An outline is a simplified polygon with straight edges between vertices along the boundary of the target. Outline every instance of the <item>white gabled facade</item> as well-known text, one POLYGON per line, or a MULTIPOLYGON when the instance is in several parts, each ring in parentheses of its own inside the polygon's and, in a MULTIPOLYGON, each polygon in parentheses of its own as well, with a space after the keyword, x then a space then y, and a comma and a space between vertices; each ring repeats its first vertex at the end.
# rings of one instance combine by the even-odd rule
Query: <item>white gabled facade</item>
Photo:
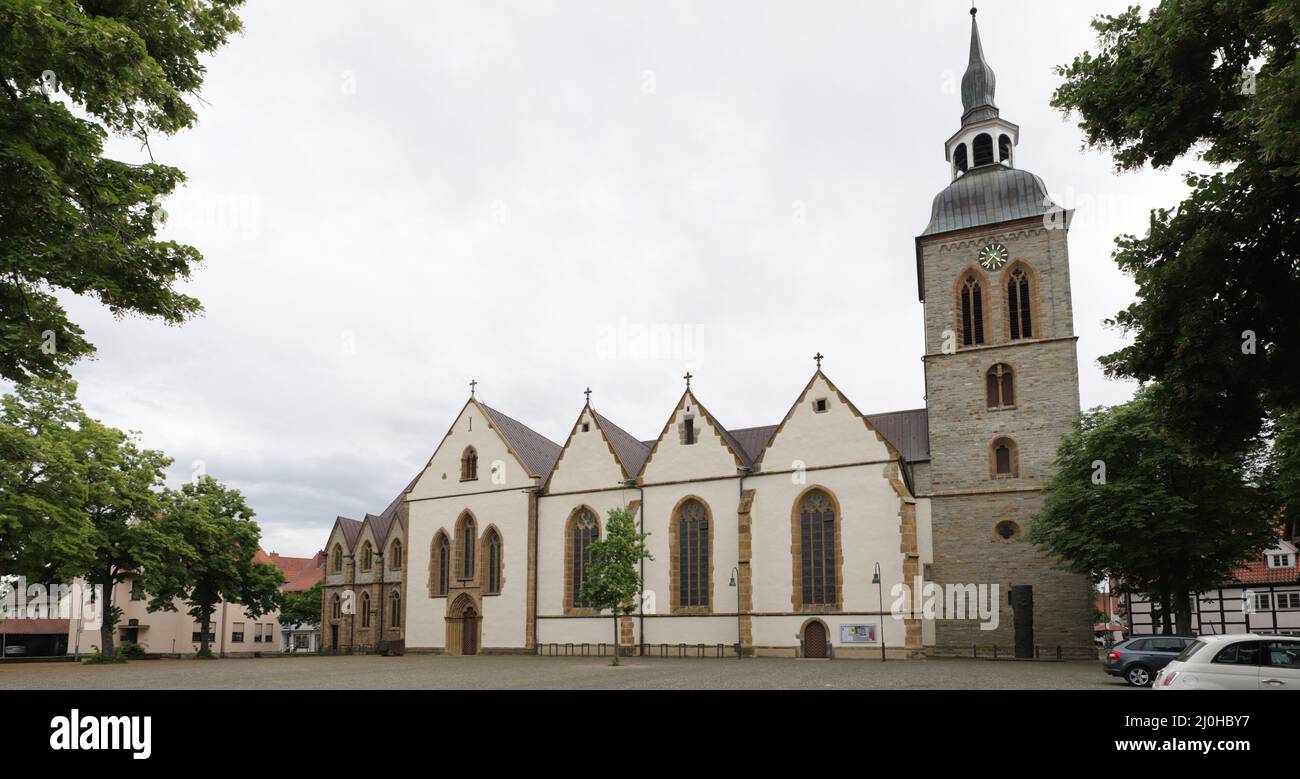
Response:
POLYGON ((567 651, 567 645, 610 645, 617 635, 624 652, 677 653, 679 644, 706 645, 711 655, 719 644, 730 654, 738 642, 746 653, 879 656, 880 643, 844 643, 840 628, 870 626, 876 639, 883 622, 885 645, 892 657, 915 656, 924 649, 921 623, 889 616, 892 585, 912 582, 929 560, 927 512, 912 495, 901 454, 818 370, 779 426, 729 432, 687 388, 655 441, 640 442, 585 404, 561 447, 471 398, 405 496, 406 547, 403 625, 407 650, 457 653, 567 651), (644 562, 644 595, 639 612, 618 621, 585 608, 578 597, 583 541, 602 536, 609 510, 623 507, 634 509, 654 559, 644 562), (473 449, 478 473, 465 473, 466 451, 473 449), (882 567, 882 589, 871 582, 876 563, 882 567), (463 566, 468 547, 475 558, 470 570, 463 566), (806 499, 821 507, 804 517, 806 499), (495 557, 488 537, 499 539, 495 557))

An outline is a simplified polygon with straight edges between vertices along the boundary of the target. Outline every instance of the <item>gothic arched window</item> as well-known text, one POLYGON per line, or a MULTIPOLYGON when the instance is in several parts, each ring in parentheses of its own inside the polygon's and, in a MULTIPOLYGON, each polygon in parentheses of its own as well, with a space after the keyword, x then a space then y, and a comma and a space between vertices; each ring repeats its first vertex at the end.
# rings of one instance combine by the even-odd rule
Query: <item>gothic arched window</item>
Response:
POLYGON ((566 545, 566 572, 569 586, 566 595, 568 608, 590 608, 590 604, 583 601, 580 595, 581 585, 585 578, 587 565, 590 560, 590 543, 599 538, 599 525, 596 515, 589 508, 581 507, 572 514, 568 523, 566 545))
POLYGON ((466 512, 458 520, 456 533, 457 538, 459 561, 458 573, 459 578, 467 580, 473 578, 475 561, 476 525, 474 518, 466 512))
POLYGON ((485 594, 495 595, 501 593, 502 573, 502 538, 495 528, 490 528, 485 535, 484 544, 484 560, 486 567, 484 579, 485 589, 485 594))
POLYGON ((838 602, 838 558, 837 519, 834 504, 828 494, 820 489, 813 489, 803 497, 797 509, 796 541, 799 552, 797 562, 799 569, 797 573, 800 606, 836 606, 838 602))
POLYGON ((338 573, 342 572, 343 568, 343 551, 340 545, 336 544, 333 549, 331 557, 331 568, 333 572, 338 573))
POLYGON ((365 542, 362 547, 361 562, 361 569, 364 571, 368 571, 372 569, 373 565, 373 548, 369 542, 365 542))
POLYGON ((361 627, 366 628, 370 627, 371 623, 370 596, 368 592, 362 592, 360 601, 361 621, 361 627))
POLYGON ((969 169, 967 148, 964 143, 958 145, 954 152, 954 166, 957 173, 964 173, 969 169))
POLYGON ((1009 317, 1010 339, 1033 338, 1033 329, 1031 311, 1031 296, 1029 274, 1022 268, 1017 268, 1008 276, 1007 289, 1007 308, 1009 317))
POLYGON ((342 615, 341 599, 339 595, 335 594, 332 599, 331 604, 331 618, 336 619, 340 619, 342 615))
POLYGON ((402 563, 402 545, 400 540, 394 540, 390 547, 390 552, 388 564, 389 569, 400 570, 402 563))
POLYGON ((1011 367, 1005 364, 997 364, 988 369, 986 376, 986 393, 987 405, 989 409, 1009 408, 1015 405, 1014 373, 1011 367))
POLYGON ((450 544, 447 534, 443 531, 439 531, 434 540, 432 545, 430 563, 430 595, 435 596, 446 596, 449 588, 449 576, 451 559, 450 544))
POLYGON ((972 274, 965 279, 961 287, 959 303, 962 335, 962 344, 967 346, 984 344, 984 322, 982 292, 981 282, 972 274))
POLYGON ((461 481, 477 480, 477 454, 474 446, 469 446, 464 450, 461 460, 461 481))
POLYGON ((994 159, 993 142, 992 137, 986 133, 981 133, 973 140, 973 163, 974 167, 991 164, 995 161, 994 159))
POLYGON ((401 626, 401 600, 398 591, 393 591, 389 597, 390 627, 397 628, 401 626))
POLYGON ((999 161, 1006 161, 1011 158, 1012 144, 1010 137, 1003 133, 999 138, 999 161))
POLYGON ((675 608, 708 608, 710 604, 710 540, 711 536, 707 508, 699 501, 692 498, 681 504, 674 519, 675 546, 672 551, 675 558, 676 598, 675 608))
POLYGON ((1010 478, 1018 475, 1018 447, 1014 440, 1008 437, 998 437, 990 444, 990 469, 992 478, 1010 478))

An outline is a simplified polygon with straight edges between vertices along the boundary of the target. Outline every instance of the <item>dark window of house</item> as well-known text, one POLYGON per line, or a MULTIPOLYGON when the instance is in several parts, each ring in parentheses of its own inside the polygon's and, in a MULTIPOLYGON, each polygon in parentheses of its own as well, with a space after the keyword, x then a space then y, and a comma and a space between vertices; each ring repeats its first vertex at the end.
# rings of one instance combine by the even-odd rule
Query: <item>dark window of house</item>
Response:
POLYGON ((960 309, 963 345, 970 346, 984 344, 982 290, 979 282, 973 275, 966 278, 962 286, 960 297, 960 309))
POLYGON ((499 594, 501 590, 502 545, 500 537, 496 531, 491 530, 487 544, 487 594, 499 594))
POLYGON ((450 546, 448 538, 444 535, 440 537, 440 541, 438 547, 438 565, 437 594, 442 595, 446 595, 449 588, 450 546))
POLYGON ((396 628, 401 626, 401 604, 400 595, 396 592, 390 593, 390 626, 396 628))
POLYGON ((471 446, 465 449, 462 456, 461 465, 461 480, 473 480, 477 479, 477 454, 475 448, 471 446))
POLYGON ((1028 274, 1022 269, 1016 269, 1008 279, 1007 292, 1007 306, 1010 323, 1010 339, 1033 338, 1033 330, 1031 312, 1030 288, 1028 274))
POLYGON ((390 559, 388 564, 391 569, 400 570, 402 563, 402 546, 400 541, 395 540, 391 546, 390 551, 390 559))
POLYGON ((361 627, 366 628, 370 627, 371 621, 370 597, 368 592, 363 592, 361 598, 360 604, 361 616, 361 627))
POLYGON ((704 505, 692 498, 681 505, 677 516, 678 554, 678 593, 679 607, 709 607, 709 530, 707 514, 704 505))
POLYGON ((590 603, 585 603, 580 596, 581 585, 585 577, 587 564, 590 559, 589 544, 599 537, 599 528, 596 516, 589 510, 581 509, 572 522, 570 545, 570 558, 572 588, 571 593, 571 601, 575 607, 589 607, 590 603))
POLYGON ((461 519, 461 549, 462 555, 460 575, 462 579, 469 579, 473 577, 474 572, 476 533, 475 523, 472 517, 465 515, 461 519))
POLYGON ((690 445, 695 444, 694 420, 688 417, 685 421, 685 444, 690 445))
POLYGON ((1014 380, 1012 368, 1005 364, 996 364, 990 368, 986 374, 986 395, 987 405, 989 409, 1007 408, 1015 405, 1014 380))
POLYGON ((801 580, 802 600, 803 605, 834 605, 836 601, 836 547, 835 515, 833 505, 828 495, 820 490, 815 490, 804 496, 800 509, 801 580))

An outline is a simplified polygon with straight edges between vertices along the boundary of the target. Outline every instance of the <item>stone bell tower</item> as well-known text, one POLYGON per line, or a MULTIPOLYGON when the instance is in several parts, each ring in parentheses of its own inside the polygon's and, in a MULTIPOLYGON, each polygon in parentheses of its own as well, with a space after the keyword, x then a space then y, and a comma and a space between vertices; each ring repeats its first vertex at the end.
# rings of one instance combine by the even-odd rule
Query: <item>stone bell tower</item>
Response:
POLYGON ((1069 655, 1091 656, 1092 589, 1085 577, 1065 572, 1023 538, 1043 502, 1041 486, 1051 476, 1057 447, 1079 409, 1076 337, 1073 332, 1068 257, 1068 214, 1052 202, 1041 179, 1015 165, 1020 128, 1001 117, 994 98, 996 79, 986 62, 973 8, 969 61, 961 86, 963 106, 960 128, 944 144, 952 182, 934 198, 930 222, 916 241, 918 287, 925 314, 925 368, 931 459, 927 478, 918 479, 918 487, 931 503, 934 559, 928 580, 943 584, 997 584, 1000 603, 997 629, 981 631, 978 619, 936 621, 936 652, 970 653, 972 645, 1031 654, 1035 645, 1054 656, 1058 645, 1069 655))

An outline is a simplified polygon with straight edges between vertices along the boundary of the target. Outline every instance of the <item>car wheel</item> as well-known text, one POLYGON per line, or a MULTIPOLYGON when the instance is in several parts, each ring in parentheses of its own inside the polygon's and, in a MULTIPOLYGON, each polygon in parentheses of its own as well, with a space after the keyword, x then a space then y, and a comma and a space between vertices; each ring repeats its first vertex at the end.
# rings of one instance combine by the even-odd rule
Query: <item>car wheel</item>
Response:
POLYGON ((1134 686, 1145 687, 1151 684, 1152 678, 1149 669, 1141 665, 1133 665, 1125 672, 1125 677, 1129 684, 1134 686))

